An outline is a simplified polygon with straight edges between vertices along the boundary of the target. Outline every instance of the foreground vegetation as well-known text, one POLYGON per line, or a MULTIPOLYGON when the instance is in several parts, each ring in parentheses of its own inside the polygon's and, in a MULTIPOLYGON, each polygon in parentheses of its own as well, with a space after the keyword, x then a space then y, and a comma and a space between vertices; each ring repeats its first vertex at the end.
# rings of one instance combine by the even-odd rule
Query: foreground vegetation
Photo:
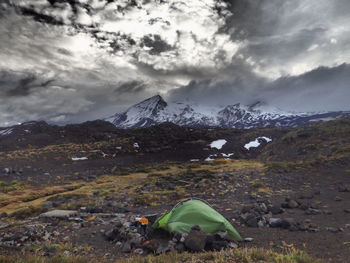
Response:
MULTIPOLYGON (((138 257, 120 260, 115 263, 165 263, 163 262, 172 263, 223 263, 227 262, 234 263, 252 263, 257 262, 261 263, 265 262, 272 263, 321 263, 321 261, 310 256, 304 252, 294 249, 290 249, 282 253, 278 253, 268 250, 254 248, 248 249, 235 249, 217 252, 208 252, 195 254, 185 253, 180 254, 175 252, 158 256, 138 257)), ((47 258, 48 257, 28 256, 0 256, 0 263, 96 263, 102 261, 99 259, 90 259, 82 257, 70 256, 58 256, 47 258)))

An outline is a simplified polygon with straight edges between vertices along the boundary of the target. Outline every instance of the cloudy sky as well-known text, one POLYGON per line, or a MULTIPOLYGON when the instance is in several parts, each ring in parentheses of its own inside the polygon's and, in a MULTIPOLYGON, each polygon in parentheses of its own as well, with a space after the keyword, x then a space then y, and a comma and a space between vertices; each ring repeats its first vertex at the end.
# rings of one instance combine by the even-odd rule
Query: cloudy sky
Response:
POLYGON ((350 4, 348 0, 132 0, 0 0, 0 127, 30 120, 44 119, 48 121, 63 123, 84 121, 108 116, 148 97, 159 94, 172 101, 189 99, 204 104, 229 104, 239 102, 247 104, 260 100, 283 109, 297 111, 350 110, 350 4))

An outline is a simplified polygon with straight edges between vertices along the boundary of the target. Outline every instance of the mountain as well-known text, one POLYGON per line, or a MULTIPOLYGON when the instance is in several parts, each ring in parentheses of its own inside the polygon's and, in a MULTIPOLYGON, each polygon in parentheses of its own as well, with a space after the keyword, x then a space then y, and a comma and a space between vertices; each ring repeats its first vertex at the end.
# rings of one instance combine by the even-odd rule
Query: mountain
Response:
POLYGON ((119 128, 127 129, 132 128, 148 127, 154 125, 167 122, 171 122, 181 126, 192 127, 206 127, 247 128, 272 126, 285 127, 293 127, 307 125, 321 121, 326 121, 350 115, 350 111, 322 112, 288 112, 272 107, 259 101, 250 105, 243 105, 239 103, 233 105, 221 106, 205 106, 194 103, 173 102, 169 103, 164 100, 160 95, 156 95, 132 106, 125 111, 116 114, 110 117, 105 119, 119 128))

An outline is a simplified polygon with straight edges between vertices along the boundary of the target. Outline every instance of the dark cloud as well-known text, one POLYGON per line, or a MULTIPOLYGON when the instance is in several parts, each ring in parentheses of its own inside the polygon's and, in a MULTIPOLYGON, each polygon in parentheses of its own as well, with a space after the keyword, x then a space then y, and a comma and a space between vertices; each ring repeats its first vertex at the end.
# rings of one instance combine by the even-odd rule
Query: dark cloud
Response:
POLYGON ((162 39, 160 35, 148 35, 144 36, 141 42, 141 47, 147 47, 151 49, 149 51, 151 55, 157 55, 163 52, 165 52, 173 49, 172 46, 167 43, 163 40, 162 39))
POLYGON ((128 1, 106 0, 64 0, 17 1, 3 0, 0 5, 0 124, 36 119, 46 119, 63 123, 105 117, 145 98, 159 93, 173 100, 189 99, 206 104, 251 103, 262 100, 279 107, 292 110, 331 110, 348 109, 346 100, 349 96, 350 30, 350 4, 348 0, 329 1, 325 0, 192 0, 160 1, 142 0, 128 1))
POLYGON ((228 104, 242 103, 248 105, 257 101, 261 101, 288 111, 327 111, 350 110, 349 98, 350 98, 350 64, 343 64, 335 67, 320 67, 316 69, 298 76, 285 76, 273 81, 257 77, 249 77, 249 79, 239 78, 226 80, 214 79, 199 81, 191 81, 188 85, 169 93, 169 99, 174 101, 189 98, 197 102, 203 102, 207 104, 221 102, 223 105, 228 104))
POLYGON ((20 12, 24 15, 27 16, 31 16, 36 21, 54 25, 64 25, 64 22, 61 20, 49 15, 42 14, 31 8, 22 7, 24 8, 20 8, 20 12))
POLYGON ((145 84, 139 81, 132 81, 124 83, 118 87, 118 88, 114 91, 120 94, 127 93, 137 93, 145 91, 147 87, 145 84))

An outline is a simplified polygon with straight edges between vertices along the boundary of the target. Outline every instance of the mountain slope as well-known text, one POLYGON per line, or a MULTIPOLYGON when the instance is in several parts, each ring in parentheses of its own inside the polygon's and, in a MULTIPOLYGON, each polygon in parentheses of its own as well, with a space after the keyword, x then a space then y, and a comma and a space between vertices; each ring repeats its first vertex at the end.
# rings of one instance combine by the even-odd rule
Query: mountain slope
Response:
POLYGON ((306 125, 311 124, 315 122, 331 120, 350 115, 350 112, 320 112, 296 113, 286 112, 259 102, 247 106, 239 104, 229 105, 224 107, 220 106, 204 106, 200 105, 180 102, 167 103, 160 95, 157 95, 132 106, 125 111, 114 115, 104 120, 111 122, 119 128, 125 128, 123 129, 146 127, 166 122, 171 122, 181 126, 194 127, 212 127, 243 128, 264 127, 268 126, 291 127, 306 125))

